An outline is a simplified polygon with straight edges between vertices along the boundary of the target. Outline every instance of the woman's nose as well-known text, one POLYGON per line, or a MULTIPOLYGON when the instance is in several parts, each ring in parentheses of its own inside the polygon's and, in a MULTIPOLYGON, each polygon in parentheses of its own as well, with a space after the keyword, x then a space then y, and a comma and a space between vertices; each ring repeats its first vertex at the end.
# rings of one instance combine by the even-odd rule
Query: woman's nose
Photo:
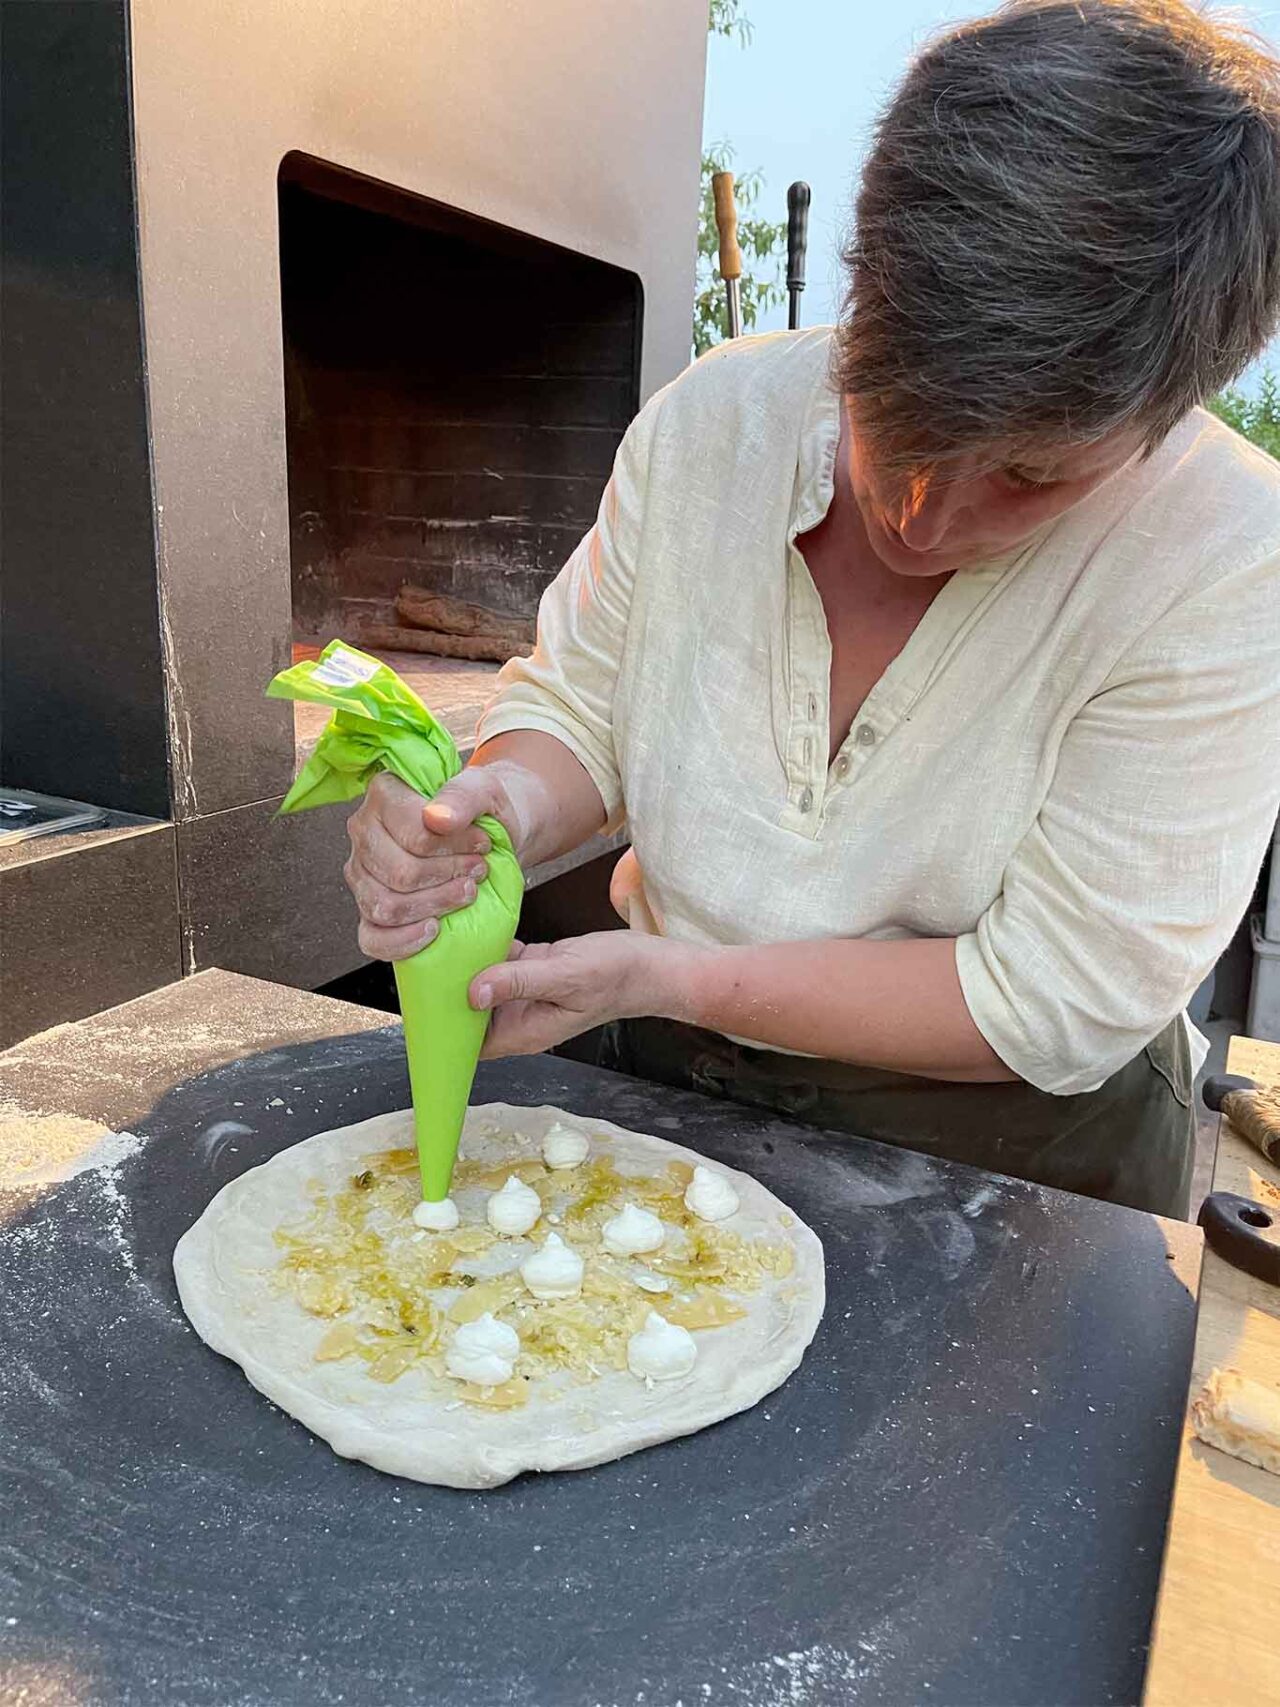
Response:
POLYGON ((924 551, 936 548, 944 538, 956 513, 959 497, 957 484, 929 484, 922 492, 914 493, 903 506, 899 528, 900 537, 911 550, 924 551))

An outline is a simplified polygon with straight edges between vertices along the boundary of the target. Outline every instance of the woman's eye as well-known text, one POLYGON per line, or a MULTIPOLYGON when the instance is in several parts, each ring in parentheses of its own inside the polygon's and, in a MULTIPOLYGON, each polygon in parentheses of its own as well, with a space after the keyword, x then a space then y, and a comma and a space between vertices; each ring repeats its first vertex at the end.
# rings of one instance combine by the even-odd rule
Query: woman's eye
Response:
POLYGON ((1007 468, 1003 470, 1004 477, 1018 490, 1040 492, 1052 488, 1058 482, 1033 477, 1013 468, 1007 468))

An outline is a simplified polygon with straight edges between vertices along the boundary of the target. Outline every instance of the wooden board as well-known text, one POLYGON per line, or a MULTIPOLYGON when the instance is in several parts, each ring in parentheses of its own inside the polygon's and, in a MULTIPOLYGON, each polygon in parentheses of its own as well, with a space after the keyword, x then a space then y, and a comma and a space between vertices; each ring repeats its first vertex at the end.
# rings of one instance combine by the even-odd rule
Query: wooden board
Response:
MULTIPOLYGON (((1226 1707, 1280 1703, 1280 1478, 1200 1443, 1187 1425, 1181 1453, 1144 1700, 1146 1707, 1226 1707)), ((1214 1367, 1231 1367, 1272 1388, 1280 1389, 1280 1290, 1245 1275, 1205 1249, 1191 1395, 1214 1367)), ((1280 1170, 1270 1165, 1223 1121, 1212 1187, 1248 1196, 1280 1209, 1280 1170)), ((1280 1088, 1280 1046, 1236 1037, 1229 1048, 1228 1070, 1280 1088)))

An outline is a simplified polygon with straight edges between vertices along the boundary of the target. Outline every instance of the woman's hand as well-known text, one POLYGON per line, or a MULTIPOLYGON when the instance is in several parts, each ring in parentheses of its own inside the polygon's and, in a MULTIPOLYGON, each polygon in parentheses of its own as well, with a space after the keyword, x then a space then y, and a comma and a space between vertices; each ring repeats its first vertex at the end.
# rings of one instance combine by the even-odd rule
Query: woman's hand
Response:
POLYGON ((517 731, 486 741, 467 768, 427 801, 390 773, 376 775, 347 826, 353 850, 343 873, 360 911, 359 943, 363 952, 376 959, 400 960, 417 952, 435 938, 440 917, 470 904, 487 872, 488 837, 474 825, 481 816, 494 816, 509 833, 516 856, 526 868, 576 847, 604 825, 605 813, 601 796, 580 762, 558 739, 537 731, 517 731))
POLYGON ((501 779, 485 767, 464 770, 429 802, 389 772, 374 777, 361 804, 347 824, 352 850, 343 873, 360 912, 359 943, 362 952, 375 959, 400 960, 415 953, 436 937, 440 917, 470 904, 487 872, 488 835, 475 826, 474 819, 488 813, 504 821, 508 805, 501 779))
POLYGON ((689 971, 699 951, 668 940, 617 929, 547 944, 514 944, 511 959, 480 974, 470 988, 472 1007, 493 1010, 483 1053, 486 1058, 541 1052, 593 1027, 615 1019, 639 1016, 681 1017, 689 971))

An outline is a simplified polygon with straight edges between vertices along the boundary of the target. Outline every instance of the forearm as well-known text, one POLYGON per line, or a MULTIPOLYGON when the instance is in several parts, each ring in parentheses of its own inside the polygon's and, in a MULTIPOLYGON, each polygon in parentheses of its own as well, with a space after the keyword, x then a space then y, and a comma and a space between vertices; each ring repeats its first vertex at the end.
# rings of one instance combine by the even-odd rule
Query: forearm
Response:
POLYGON ((757 1042, 824 1058, 955 1082, 1002 1082, 1018 1078, 993 1051, 969 1015, 956 969, 952 939, 873 940, 855 939, 688 951, 675 978, 668 1016, 757 1042))
POLYGON ((542 731, 523 730, 499 734, 476 749, 469 766, 493 768, 500 778, 511 809, 503 817, 520 859, 526 869, 576 848, 605 826, 606 812, 601 795, 584 767, 566 745, 542 731))

